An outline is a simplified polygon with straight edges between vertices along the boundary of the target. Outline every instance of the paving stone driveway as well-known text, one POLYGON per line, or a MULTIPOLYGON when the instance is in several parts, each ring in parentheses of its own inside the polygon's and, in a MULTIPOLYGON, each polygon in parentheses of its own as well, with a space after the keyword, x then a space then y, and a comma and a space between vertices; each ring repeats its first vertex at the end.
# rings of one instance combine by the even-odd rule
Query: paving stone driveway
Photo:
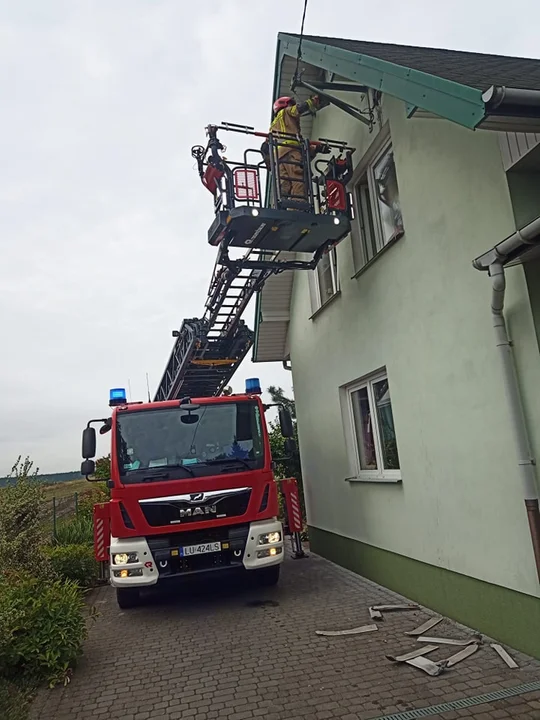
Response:
MULTIPOLYGON (((219 718, 230 720, 331 720, 365 720, 483 694, 540 680, 540 663, 515 653, 521 669, 509 670, 486 643, 476 654, 437 677, 430 677, 418 669, 386 660, 384 655, 414 649, 418 642, 403 635, 433 615, 426 611, 388 614, 377 632, 347 637, 322 637, 315 634, 316 629, 345 629, 369 623, 368 605, 403 602, 400 597, 312 554, 308 560, 286 561, 279 586, 269 590, 221 588, 217 585, 189 591, 174 599, 156 598, 144 607, 124 612, 118 609, 111 588, 99 589, 93 599, 102 616, 92 626, 83 657, 68 687, 42 691, 34 704, 32 718, 43 720, 211 720, 219 718), (260 599, 274 602, 257 605, 260 599)), ((531 693, 440 714, 420 715, 432 719, 451 720, 455 718, 540 720, 540 692, 531 693)), ((467 631, 445 619, 430 634, 463 637, 467 631)), ((447 657, 460 648, 446 646, 430 655, 435 661, 447 657)))

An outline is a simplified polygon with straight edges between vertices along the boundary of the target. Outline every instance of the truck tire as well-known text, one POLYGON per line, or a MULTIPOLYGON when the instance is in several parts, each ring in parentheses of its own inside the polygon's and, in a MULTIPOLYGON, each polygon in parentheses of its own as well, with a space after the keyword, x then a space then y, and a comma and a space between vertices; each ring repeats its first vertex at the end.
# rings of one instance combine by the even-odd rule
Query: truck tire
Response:
POLYGON ((139 604, 140 600, 140 592, 138 588, 117 588, 116 591, 117 605, 122 609, 129 609, 135 607, 139 604))
POLYGON ((255 571, 255 578, 258 585, 266 587, 274 586, 278 583, 280 574, 280 565, 276 565, 265 568, 260 569, 255 571))

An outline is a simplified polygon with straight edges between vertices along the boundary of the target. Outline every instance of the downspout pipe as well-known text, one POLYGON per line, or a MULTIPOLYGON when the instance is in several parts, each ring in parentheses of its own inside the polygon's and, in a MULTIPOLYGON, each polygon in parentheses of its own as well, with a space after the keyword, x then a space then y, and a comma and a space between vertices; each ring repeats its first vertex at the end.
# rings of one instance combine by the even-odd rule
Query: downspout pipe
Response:
POLYGON ((492 294, 491 311, 496 340, 496 344, 501 360, 505 388, 510 414, 511 423, 517 455, 523 495, 526 508, 538 578, 540 582, 540 514, 538 494, 536 480, 535 461, 532 455, 530 443, 517 376, 512 344, 509 338, 504 313, 504 306, 506 283, 504 265, 499 259, 489 265, 489 272, 492 282, 492 294))

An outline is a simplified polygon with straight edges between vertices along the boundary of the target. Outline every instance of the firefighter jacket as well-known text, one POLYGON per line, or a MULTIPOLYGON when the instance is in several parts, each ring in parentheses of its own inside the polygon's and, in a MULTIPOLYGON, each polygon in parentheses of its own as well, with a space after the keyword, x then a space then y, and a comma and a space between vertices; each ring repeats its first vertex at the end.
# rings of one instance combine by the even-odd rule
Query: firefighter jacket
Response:
POLYGON ((293 135, 300 135, 300 116, 308 111, 314 113, 321 107, 318 98, 314 97, 309 99, 305 102, 287 107, 279 111, 276 115, 270 127, 270 133, 275 132, 279 143, 278 154, 278 158, 283 156, 300 145, 298 139, 288 137, 284 138, 280 137, 278 133, 285 133, 293 135))

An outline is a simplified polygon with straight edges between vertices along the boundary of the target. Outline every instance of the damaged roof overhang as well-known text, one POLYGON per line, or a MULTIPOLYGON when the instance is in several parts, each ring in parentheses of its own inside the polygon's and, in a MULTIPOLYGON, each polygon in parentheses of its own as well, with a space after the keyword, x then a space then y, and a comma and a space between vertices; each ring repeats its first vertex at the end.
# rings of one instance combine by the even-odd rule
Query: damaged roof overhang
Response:
POLYGON ((494 263, 499 263, 505 266, 511 266, 524 263, 540 257, 540 216, 527 225, 514 233, 485 253, 474 260, 473 265, 476 269, 487 272, 494 263))
MULTIPOLYGON (((401 99, 406 103, 408 116, 445 118, 471 129, 503 130, 535 132, 540 130, 540 90, 530 90, 500 86, 493 86, 483 91, 477 88, 438 76, 342 48, 305 39, 302 44, 302 64, 335 73, 343 78, 401 99)), ((290 92, 290 84, 285 77, 283 59, 287 57, 297 59, 299 37, 279 33, 277 47, 273 99, 282 94, 290 92)))
MULTIPOLYGON (((470 128, 475 128, 483 118, 485 109, 480 90, 432 75, 373 57, 330 45, 316 42, 304 38, 302 45, 302 63, 335 73, 340 77, 401 99, 408 104, 409 114, 413 114, 413 108, 421 108, 470 128)), ((274 91, 274 100, 278 90, 282 90, 281 77, 282 60, 286 56, 297 58, 299 38, 287 34, 279 33, 277 46, 274 91)))

